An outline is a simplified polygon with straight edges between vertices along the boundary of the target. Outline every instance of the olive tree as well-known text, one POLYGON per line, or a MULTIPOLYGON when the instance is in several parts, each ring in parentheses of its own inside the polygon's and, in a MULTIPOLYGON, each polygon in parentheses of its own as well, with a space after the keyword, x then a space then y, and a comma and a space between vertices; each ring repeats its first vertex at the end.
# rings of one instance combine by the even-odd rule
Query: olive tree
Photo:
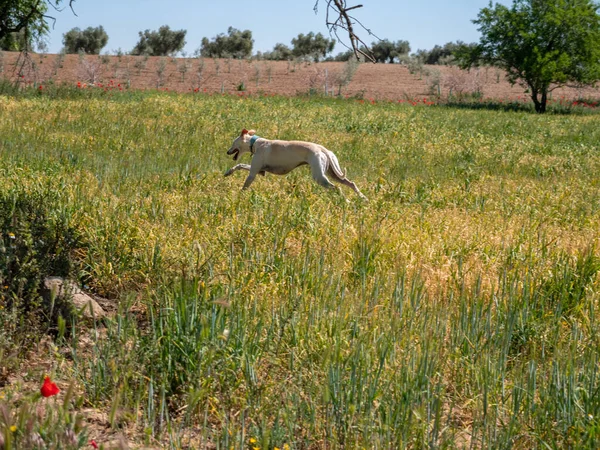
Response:
POLYGON ((145 30, 144 32, 139 32, 139 40, 130 54, 137 55, 164 56, 173 55, 182 50, 186 43, 185 38, 187 30, 171 30, 168 25, 163 25, 156 31, 145 30))
POLYGON ((239 59, 249 57, 252 53, 253 45, 254 41, 252 37, 252 32, 248 30, 241 31, 233 27, 229 27, 226 35, 222 33, 216 36, 211 40, 205 37, 202 39, 201 48, 201 55, 207 57, 218 57, 216 58, 230 57, 239 59))
POLYGON ((63 35, 63 44, 66 53, 78 53, 81 51, 88 54, 98 55, 108 42, 108 36, 103 27, 99 26, 97 27, 89 27, 82 31, 77 27, 72 29, 63 35))
POLYGON ((401 41, 393 42, 385 39, 375 42, 373 42, 371 46, 371 51, 376 62, 380 62, 385 63, 385 62, 394 63, 396 59, 403 55, 407 55, 410 51, 410 46, 408 41, 401 41))
POLYGON ((335 45, 335 40, 327 38, 320 33, 315 34, 311 32, 305 35, 301 33, 291 41, 293 46, 292 50, 292 54, 297 57, 303 57, 307 56, 313 58, 315 62, 318 62, 320 58, 325 56, 332 51, 335 45))

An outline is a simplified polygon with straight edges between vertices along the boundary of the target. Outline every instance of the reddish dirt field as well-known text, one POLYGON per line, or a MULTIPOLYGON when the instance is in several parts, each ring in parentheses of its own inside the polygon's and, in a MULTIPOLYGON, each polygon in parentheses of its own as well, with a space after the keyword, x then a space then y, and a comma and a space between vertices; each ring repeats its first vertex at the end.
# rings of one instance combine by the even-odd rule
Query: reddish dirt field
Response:
MULTIPOLYGON (((56 82, 111 85, 126 89, 163 89, 180 92, 202 91, 211 92, 238 93, 242 90, 249 94, 266 94, 295 95, 311 92, 324 93, 326 87, 330 95, 356 96, 379 100, 396 100, 429 97, 439 94, 444 98, 450 93, 465 93, 481 91, 484 98, 511 100, 529 98, 522 86, 511 86, 506 80, 503 72, 494 68, 483 68, 466 72, 454 67, 442 66, 426 66, 412 74, 407 67, 399 64, 360 64, 350 83, 340 88, 338 80, 345 67, 344 63, 332 62, 317 63, 241 60, 127 56, 91 56, 67 55, 62 58, 58 55, 33 54, 26 60, 18 53, 2 52, 0 58, 0 76, 27 84, 42 85, 51 81, 56 82)), ((563 97, 567 99, 587 98, 600 98, 600 88, 562 88, 553 92, 554 98, 563 97)))

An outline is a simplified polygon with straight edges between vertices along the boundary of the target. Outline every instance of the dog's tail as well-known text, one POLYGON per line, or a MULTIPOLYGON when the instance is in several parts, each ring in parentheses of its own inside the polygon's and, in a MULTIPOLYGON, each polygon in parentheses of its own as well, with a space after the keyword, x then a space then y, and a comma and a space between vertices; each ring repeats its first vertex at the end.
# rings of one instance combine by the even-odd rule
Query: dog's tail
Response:
POLYGON ((342 170, 340 166, 337 158, 334 153, 328 150, 327 149, 326 153, 329 163, 329 167, 328 167, 332 173, 334 175, 340 179, 345 179, 345 174, 342 170))

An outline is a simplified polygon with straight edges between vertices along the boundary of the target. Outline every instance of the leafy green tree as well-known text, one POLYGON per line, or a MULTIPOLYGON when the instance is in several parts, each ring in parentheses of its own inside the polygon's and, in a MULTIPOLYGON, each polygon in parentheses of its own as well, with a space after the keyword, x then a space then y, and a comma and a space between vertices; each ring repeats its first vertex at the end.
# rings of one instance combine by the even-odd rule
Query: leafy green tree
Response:
POLYGON ((173 55, 180 51, 185 45, 186 30, 171 30, 169 26, 163 25, 156 31, 145 30, 144 32, 139 32, 140 39, 130 54, 137 55, 164 56, 173 55))
MULTIPOLYGON (((29 46, 34 41, 38 41, 49 31, 48 20, 55 19, 48 14, 48 3, 57 9, 67 2, 67 0, 0 0, 0 46, 5 49, 15 50, 23 50, 26 42, 29 46)), ((68 5, 70 6, 75 0, 68 0, 68 5)))
POLYGON ((43 34, 48 31, 48 25, 45 19, 45 15, 47 11, 47 4, 38 0, 2 0, 0 3, 0 40, 13 33, 17 33, 25 29, 32 33, 43 34))
POLYGON ((74 28, 63 35, 63 43, 66 53, 78 53, 82 51, 88 54, 99 54, 102 48, 107 44, 108 38, 107 34, 102 26, 96 27, 89 27, 82 31, 78 28, 74 28))
POLYGON ((307 56, 313 58, 315 62, 319 61, 321 57, 324 57, 333 50, 335 44, 335 40, 326 38, 320 33, 315 34, 311 32, 306 35, 301 33, 291 41, 293 46, 292 54, 297 57, 303 57, 307 56))
POLYGON ((252 32, 248 30, 241 31, 233 27, 229 27, 226 35, 222 33, 210 40, 206 37, 202 39, 201 48, 201 55, 207 57, 218 57, 216 58, 230 57, 239 59, 251 56, 254 41, 252 37, 252 32))
POLYGON ((386 39, 377 42, 373 42, 371 46, 371 51, 376 62, 380 62, 385 63, 385 62, 394 63, 397 58, 410 52, 410 46, 408 41, 398 41, 394 43, 386 39))
POLYGON ((344 62, 348 61, 353 58, 355 58, 355 54, 353 50, 351 49, 343 52, 339 52, 337 55, 328 57, 327 60, 329 61, 344 62))
POLYGON ((511 8, 498 4, 483 8, 473 22, 478 25, 482 36, 480 43, 470 49, 464 48, 458 52, 458 57, 463 68, 481 64, 490 64, 505 69, 510 83, 518 83, 528 88, 537 113, 545 113, 549 92, 568 83, 590 84, 600 79, 600 16, 598 12, 599 7, 591 0, 514 0, 511 8))
POLYGON ((458 50, 467 47, 472 47, 476 44, 466 44, 460 40, 456 42, 448 42, 442 46, 436 45, 430 50, 426 50, 420 49, 416 52, 416 56, 422 64, 433 65, 446 65, 453 64, 455 60, 455 55, 458 50))
POLYGON ((287 45, 281 43, 277 43, 271 52, 266 52, 262 55, 264 59, 268 60, 272 60, 283 61, 292 59, 293 56, 292 51, 287 45))
POLYGON ((0 39, 0 50, 7 51, 23 51, 26 49, 31 49, 33 45, 33 40, 31 36, 27 33, 25 29, 21 29, 20 31, 6 34, 3 38, 0 39))

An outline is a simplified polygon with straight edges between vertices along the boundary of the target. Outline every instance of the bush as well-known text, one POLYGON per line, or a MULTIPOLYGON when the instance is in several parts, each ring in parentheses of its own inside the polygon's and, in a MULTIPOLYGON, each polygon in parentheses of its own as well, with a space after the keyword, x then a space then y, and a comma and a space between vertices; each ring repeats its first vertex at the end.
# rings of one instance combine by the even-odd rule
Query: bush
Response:
MULTIPOLYGON (((43 295, 43 283, 45 278, 52 275, 65 277, 77 273, 72 252, 81 244, 76 230, 70 224, 67 218, 55 213, 56 195, 48 191, 29 192, 14 189, 0 194, 0 355, 7 354, 6 361, 10 361, 12 353, 26 350, 29 344, 36 341, 43 333, 57 329, 58 322, 71 317, 71 308, 68 302, 43 295)), ((6 370, 4 360, 0 366, 6 370)))

